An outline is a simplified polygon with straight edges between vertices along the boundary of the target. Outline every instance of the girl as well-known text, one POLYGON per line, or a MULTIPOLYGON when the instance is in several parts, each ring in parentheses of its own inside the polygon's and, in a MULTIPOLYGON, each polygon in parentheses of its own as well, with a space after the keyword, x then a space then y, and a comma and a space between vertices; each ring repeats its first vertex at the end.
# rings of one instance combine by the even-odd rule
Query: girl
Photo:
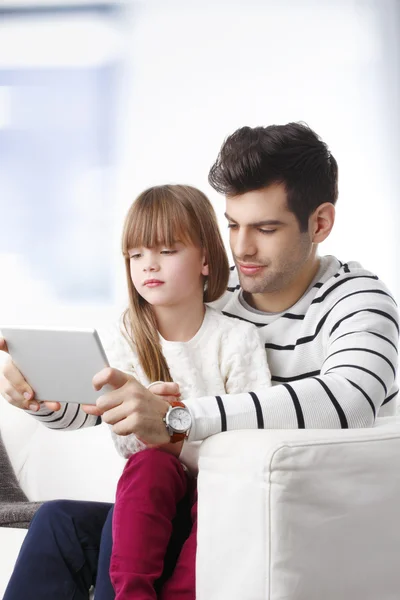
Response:
MULTIPOLYGON (((147 386, 159 381, 176 381, 179 385, 182 398, 249 391, 271 385, 265 350, 254 325, 226 317, 204 304, 219 299, 226 289, 229 272, 228 261, 211 203, 203 193, 193 187, 180 185, 167 185, 148 189, 140 195, 130 208, 124 225, 122 248, 125 259, 129 297, 129 306, 123 317, 123 331, 127 344, 120 343, 118 363, 123 353, 126 370, 147 386)), ((157 582, 163 571, 165 554, 170 541, 178 506, 190 500, 192 520, 190 534, 184 545, 173 573, 163 586, 159 597, 163 600, 195 600, 195 563, 197 503, 193 476, 196 472, 198 443, 172 442, 165 448, 147 448, 134 436, 117 436, 112 434, 119 452, 129 458, 118 485, 113 523, 113 550, 110 572, 117 600, 155 600, 157 596, 157 582)))

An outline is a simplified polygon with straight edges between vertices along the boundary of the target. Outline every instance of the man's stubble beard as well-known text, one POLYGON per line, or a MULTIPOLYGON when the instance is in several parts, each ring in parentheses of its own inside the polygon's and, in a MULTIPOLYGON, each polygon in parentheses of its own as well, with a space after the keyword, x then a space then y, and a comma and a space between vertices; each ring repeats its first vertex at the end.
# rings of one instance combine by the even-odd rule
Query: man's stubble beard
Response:
POLYGON ((269 274, 265 274, 264 276, 254 277, 249 277, 239 273, 239 279, 241 287, 243 291, 250 294, 273 293, 278 292, 285 288, 289 284, 292 279, 292 273, 284 272, 286 273, 278 272, 272 272, 269 274))
POLYGON ((236 267, 238 272, 239 280, 242 290, 249 294, 276 293, 284 290, 294 281, 307 261, 311 257, 312 244, 307 234, 302 234, 298 248, 294 250, 299 259, 295 260, 284 260, 270 272, 271 267, 271 263, 266 261, 255 261, 266 268, 259 276, 253 277, 242 274, 235 260, 236 267))

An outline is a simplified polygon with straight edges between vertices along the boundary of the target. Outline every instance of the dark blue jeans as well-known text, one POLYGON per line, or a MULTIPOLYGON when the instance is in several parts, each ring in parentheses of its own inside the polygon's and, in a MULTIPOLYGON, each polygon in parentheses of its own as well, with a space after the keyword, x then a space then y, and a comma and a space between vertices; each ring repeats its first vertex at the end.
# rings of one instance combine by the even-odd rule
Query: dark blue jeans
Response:
POLYGON ((33 519, 23 544, 12 576, 2 600, 88 600, 90 586, 96 585, 95 600, 113 600, 115 596, 109 576, 109 567, 112 544, 112 504, 105 503, 59 500, 45 503, 38 511, 33 519))
MULTIPOLYGON (((115 594, 110 580, 109 573, 112 544, 112 521, 113 505, 108 503, 62 500, 58 500, 45 503, 38 511, 32 521, 21 550, 3 600, 88 600, 90 587, 95 585, 95 600, 115 600, 115 594)), ((172 573, 183 544, 191 530, 190 500, 188 495, 178 505, 177 516, 173 523, 173 531, 164 562, 164 573, 155 586, 157 591, 172 573)))

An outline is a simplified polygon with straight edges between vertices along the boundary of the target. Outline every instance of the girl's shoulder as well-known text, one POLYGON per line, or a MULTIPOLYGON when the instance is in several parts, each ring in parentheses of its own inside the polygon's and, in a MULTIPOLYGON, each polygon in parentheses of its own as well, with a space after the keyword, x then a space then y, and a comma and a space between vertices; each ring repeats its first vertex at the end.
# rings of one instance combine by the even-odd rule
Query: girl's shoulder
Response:
POLYGON ((253 323, 234 317, 230 317, 220 313, 214 309, 211 309, 209 324, 210 336, 210 342, 218 349, 220 365, 225 364, 225 366, 241 361, 243 356, 248 355, 254 357, 264 369, 266 358, 265 347, 257 327, 253 323))
POLYGON ((231 332, 242 335, 249 334, 253 334, 257 331, 257 327, 252 323, 238 317, 228 316, 213 308, 207 305, 206 309, 207 315, 210 323, 217 327, 219 331, 227 333, 231 332))

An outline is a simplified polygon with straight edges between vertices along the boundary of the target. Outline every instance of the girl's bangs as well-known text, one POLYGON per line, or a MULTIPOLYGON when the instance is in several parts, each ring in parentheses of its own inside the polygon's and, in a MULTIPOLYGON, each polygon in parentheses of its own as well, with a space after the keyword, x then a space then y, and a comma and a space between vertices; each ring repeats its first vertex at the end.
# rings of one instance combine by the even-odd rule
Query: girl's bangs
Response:
POLYGON ((170 247, 178 241, 188 244, 199 245, 199 237, 195 227, 191 221, 187 210, 181 203, 174 198, 165 197, 159 198, 139 198, 133 205, 127 220, 123 242, 123 251, 126 255, 128 250, 134 248, 150 248, 158 246, 170 247))

